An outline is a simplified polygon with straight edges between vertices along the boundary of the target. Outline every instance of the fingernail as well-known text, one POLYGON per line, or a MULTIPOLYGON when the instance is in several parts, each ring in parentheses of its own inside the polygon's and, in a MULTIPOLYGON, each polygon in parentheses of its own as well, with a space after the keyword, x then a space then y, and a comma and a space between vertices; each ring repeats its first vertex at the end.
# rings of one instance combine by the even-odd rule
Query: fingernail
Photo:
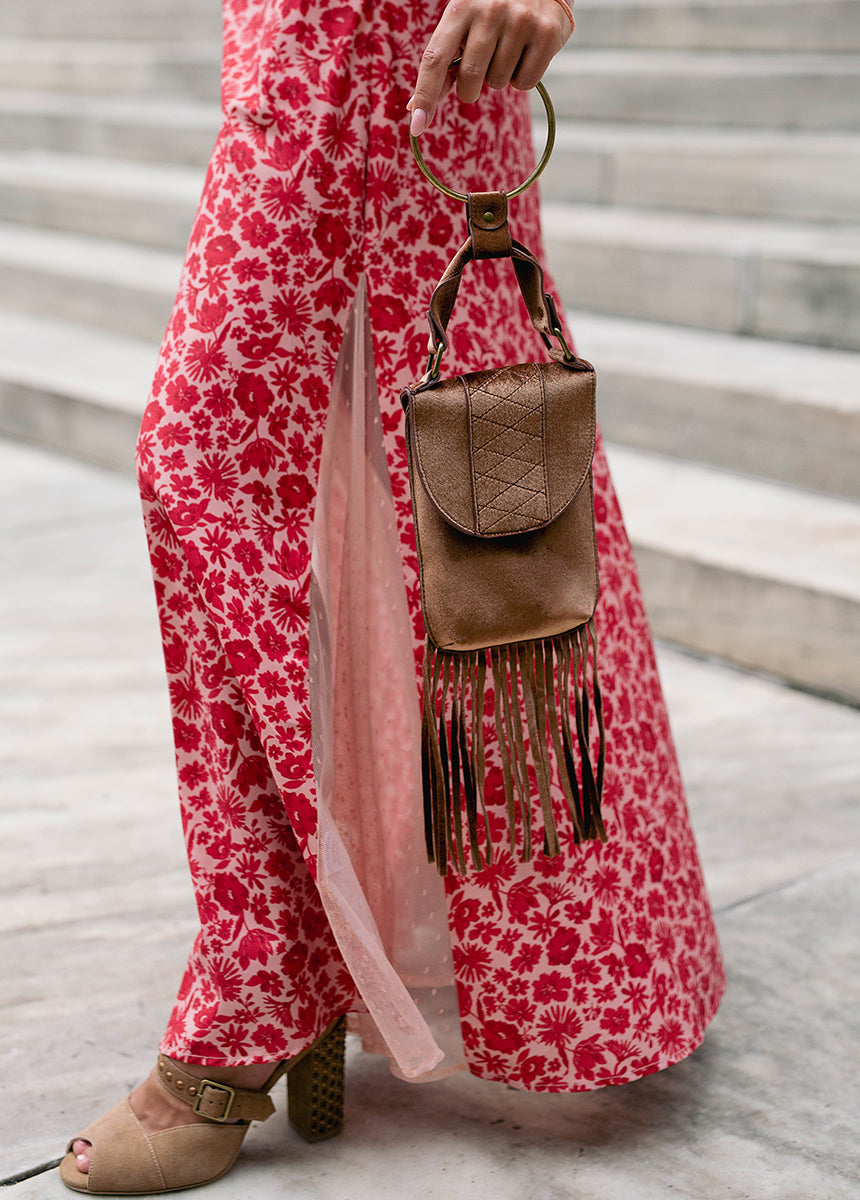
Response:
POLYGON ((427 117, 426 112, 422 109, 418 108, 413 111, 411 119, 410 130, 412 136, 417 137, 424 131, 427 121, 427 117))
POLYGON ((415 95, 411 96, 406 105, 407 111, 411 111, 414 105, 415 99, 415 95))

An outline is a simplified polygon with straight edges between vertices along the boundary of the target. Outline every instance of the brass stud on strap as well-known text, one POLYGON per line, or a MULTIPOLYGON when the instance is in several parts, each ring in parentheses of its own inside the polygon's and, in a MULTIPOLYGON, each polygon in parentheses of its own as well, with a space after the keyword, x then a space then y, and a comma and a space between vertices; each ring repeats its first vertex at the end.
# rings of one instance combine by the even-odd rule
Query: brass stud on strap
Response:
POLYGON ((489 223, 495 218, 495 214, 492 210, 488 210, 484 212, 483 217, 484 220, 489 223))
POLYGON ((175 1087, 176 1085, 177 1090, 182 1090, 184 1086, 183 1081, 178 1079, 176 1082, 175 1087))
POLYGON ((188 1090, 190 1096, 196 1096, 197 1092, 197 1088, 195 1085, 191 1085, 188 1090))

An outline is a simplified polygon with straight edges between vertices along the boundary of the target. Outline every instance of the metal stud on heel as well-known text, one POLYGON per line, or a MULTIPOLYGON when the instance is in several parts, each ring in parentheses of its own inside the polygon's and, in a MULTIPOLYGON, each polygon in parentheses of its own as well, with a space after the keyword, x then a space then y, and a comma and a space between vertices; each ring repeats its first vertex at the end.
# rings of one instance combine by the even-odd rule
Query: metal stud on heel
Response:
POLYGON ((289 1121, 307 1142, 317 1142, 337 1135, 342 1130, 344 1113, 344 1066, 346 1019, 342 1015, 329 1028, 316 1043, 289 1068, 287 1079, 289 1121))

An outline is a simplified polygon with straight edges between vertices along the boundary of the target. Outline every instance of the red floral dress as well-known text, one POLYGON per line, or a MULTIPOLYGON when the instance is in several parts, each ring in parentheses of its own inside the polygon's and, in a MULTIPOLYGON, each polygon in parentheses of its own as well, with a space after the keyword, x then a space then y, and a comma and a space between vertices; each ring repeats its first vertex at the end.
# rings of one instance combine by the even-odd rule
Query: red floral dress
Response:
MULTIPOLYGON (((316 883, 317 809, 307 680, 311 535, 322 441, 339 347, 361 275, 365 275, 381 418, 416 654, 416 710, 423 639, 399 391, 424 370, 428 293, 466 232, 462 206, 444 199, 416 173, 409 149, 405 108, 421 50, 444 7, 441 1, 225 0, 224 113, 139 441, 138 464, 169 682, 184 828, 201 923, 161 1049, 182 1060, 209 1065, 272 1061, 299 1051, 339 1013, 365 1006, 330 926, 316 883)), ((604 808, 610 841, 576 847, 559 811, 562 855, 524 863, 502 848, 492 866, 445 882, 463 1048, 473 1073, 533 1090, 580 1090, 631 1080, 679 1060, 697 1046, 725 987, 721 958, 687 813, 634 564, 601 449, 594 477, 602 594, 597 613, 608 747, 604 808)), ((422 144, 437 173, 461 188, 503 186, 526 176, 532 163, 528 97, 509 89, 466 107, 450 96, 422 144)), ((453 322, 447 373, 545 356, 520 301, 509 262, 471 266, 453 322)), ((513 235, 542 257, 537 191, 512 202, 513 235)), ((489 806, 505 801, 491 786, 489 806)))

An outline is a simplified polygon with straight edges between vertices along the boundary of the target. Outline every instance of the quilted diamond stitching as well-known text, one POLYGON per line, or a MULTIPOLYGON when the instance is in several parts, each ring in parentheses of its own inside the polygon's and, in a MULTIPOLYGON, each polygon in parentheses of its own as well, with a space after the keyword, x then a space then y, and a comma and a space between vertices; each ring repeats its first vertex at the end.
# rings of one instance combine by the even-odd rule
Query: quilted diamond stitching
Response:
POLYGON ((522 390, 540 376, 537 367, 532 365, 532 372, 513 387, 505 386, 518 378, 502 369, 472 390, 469 397, 472 446, 472 471, 478 533, 517 532, 549 518, 544 452, 542 388, 534 396, 534 389, 522 390))

